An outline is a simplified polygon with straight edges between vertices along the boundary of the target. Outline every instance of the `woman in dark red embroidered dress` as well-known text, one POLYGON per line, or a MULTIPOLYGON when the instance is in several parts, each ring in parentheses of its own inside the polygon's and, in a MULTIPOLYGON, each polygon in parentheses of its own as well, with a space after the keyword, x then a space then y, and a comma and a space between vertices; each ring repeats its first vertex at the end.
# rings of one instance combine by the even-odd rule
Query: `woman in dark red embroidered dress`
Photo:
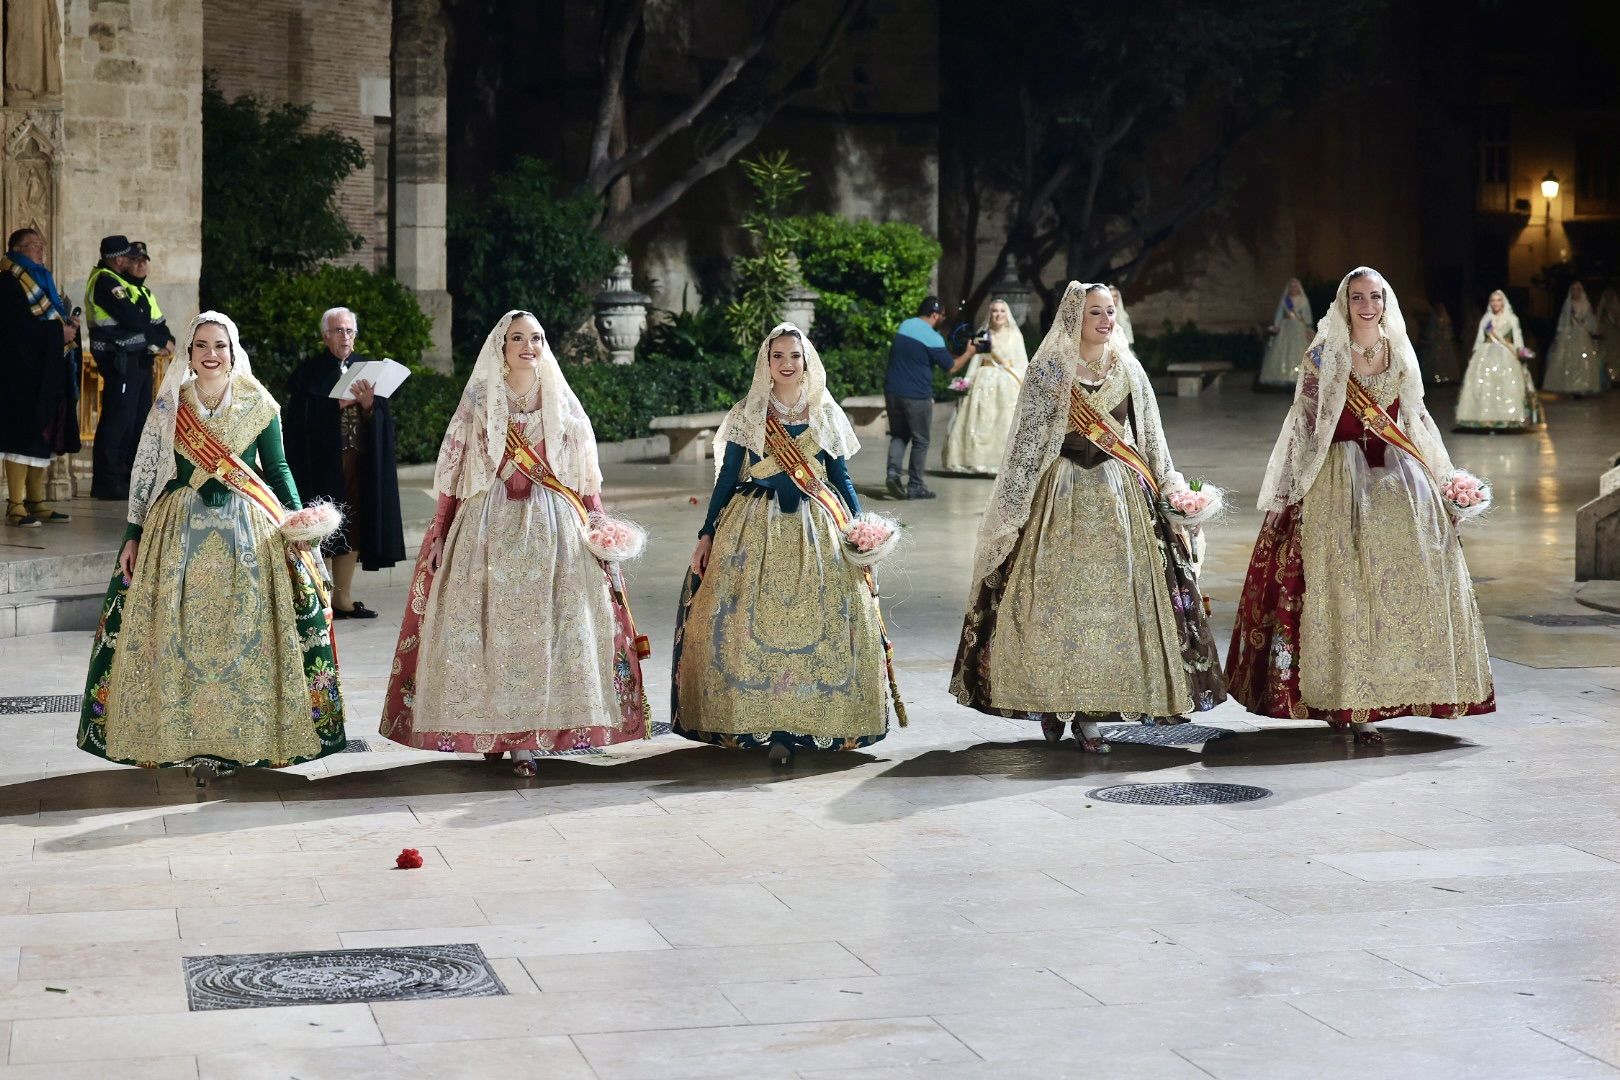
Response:
POLYGON ((1494 711, 1494 692, 1483 630, 1458 532, 1458 523, 1485 511, 1490 488, 1452 464, 1424 403, 1420 371, 1396 298, 1381 274, 1362 266, 1346 276, 1304 359, 1294 402, 1268 466, 1259 508, 1267 512, 1245 581, 1226 669, 1228 692, 1251 711, 1265 716, 1324 719, 1336 729, 1353 727, 1356 742, 1383 742, 1372 723, 1399 716, 1456 716, 1494 711))

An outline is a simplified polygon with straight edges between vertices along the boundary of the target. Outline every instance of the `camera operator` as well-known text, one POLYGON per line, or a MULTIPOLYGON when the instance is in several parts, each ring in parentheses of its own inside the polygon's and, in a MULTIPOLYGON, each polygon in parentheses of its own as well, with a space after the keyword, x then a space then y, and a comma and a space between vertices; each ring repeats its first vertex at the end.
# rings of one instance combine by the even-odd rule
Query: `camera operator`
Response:
POLYGON ((887 491, 896 499, 930 499, 936 496, 923 482, 930 437, 933 403, 933 367, 937 366, 955 375, 979 350, 979 340, 970 340, 960 355, 953 358, 937 328, 944 318, 943 306, 937 296, 927 296, 918 307, 917 314, 901 323, 891 346, 885 386, 885 393, 890 439, 887 467, 887 491), (910 446, 909 485, 902 487, 901 474, 908 442, 910 446))

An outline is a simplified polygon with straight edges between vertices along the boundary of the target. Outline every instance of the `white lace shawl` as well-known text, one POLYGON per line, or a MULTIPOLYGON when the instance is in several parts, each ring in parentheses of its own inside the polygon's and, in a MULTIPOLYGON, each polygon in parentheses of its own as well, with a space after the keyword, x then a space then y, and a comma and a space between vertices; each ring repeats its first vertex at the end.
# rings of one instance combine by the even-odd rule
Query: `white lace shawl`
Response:
POLYGON ((1596 306, 1596 314, 1600 324, 1620 326, 1620 294, 1613 288, 1607 288, 1601 295, 1596 306))
MULTIPOLYGON (((510 414, 503 370, 503 353, 506 334, 514 317, 533 314, 514 309, 506 313, 488 334, 441 444, 433 479, 435 495, 467 499, 482 493, 496 480, 504 453, 510 414)), ((601 493, 602 481, 592 423, 564 378, 548 340, 543 344, 539 369, 542 442, 547 463, 560 481, 583 497, 601 493)))
POLYGON ((1570 332, 1577 323, 1589 333, 1598 329, 1590 301, 1584 290, 1579 297, 1575 297, 1572 285, 1561 308, 1556 328, 1556 336, 1561 337, 1570 332))
POLYGON ((127 519, 132 524, 143 525, 153 503, 176 474, 175 449, 175 425, 183 387, 196 378, 190 367, 190 345, 199 326, 206 324, 220 325, 227 333, 232 359, 231 376, 221 408, 233 400, 238 387, 251 387, 259 391, 279 414, 280 406, 252 374, 250 361, 241 344, 238 329, 230 318, 216 311, 204 311, 191 320, 184 335, 181 354, 172 357, 143 426, 131 474, 127 519))
POLYGON ((1390 362, 1398 378, 1399 426, 1408 434, 1440 481, 1454 470, 1436 425, 1424 404, 1423 385, 1416 356, 1396 295, 1381 274, 1367 267, 1357 267, 1342 280, 1333 303, 1319 322, 1297 381, 1295 398, 1270 457, 1258 504, 1260 511, 1277 511, 1304 499, 1325 462, 1344 402, 1352 364, 1347 284, 1356 277, 1367 276, 1377 280, 1385 292, 1384 332, 1389 342, 1390 362))
POLYGON ((1520 322, 1509 300, 1501 290, 1496 290, 1491 295, 1492 300, 1497 297, 1502 298, 1503 308, 1500 314, 1491 310, 1488 299, 1486 310, 1478 324, 1473 347, 1477 349, 1486 342, 1486 331, 1488 325, 1496 336, 1516 350, 1524 345, 1520 322))
MULTIPOLYGON (((974 562, 972 596, 976 596, 984 579, 999 568, 1010 554, 1027 521, 1040 478, 1058 455, 1068 430, 1069 403, 1078 360, 1081 318, 1088 290, 1105 287, 1071 282, 1058 308, 1056 319, 1031 361, 1019 394, 1014 427, 979 529, 974 562)), ((1136 429, 1125 432, 1153 470, 1164 496, 1187 490, 1187 482, 1174 467, 1165 439, 1155 394, 1145 372, 1116 326, 1108 346, 1129 380, 1136 429)))
POLYGON ((784 322, 777 325, 760 343, 748 395, 729 410, 716 433, 713 445, 715 474, 718 479, 727 443, 736 443, 760 456, 764 455, 766 421, 772 389, 769 355, 771 342, 786 333, 797 337, 803 347, 809 428, 818 445, 831 456, 849 459, 859 450, 860 444, 846 415, 827 390, 825 369, 814 346, 805 333, 793 324, 784 322))

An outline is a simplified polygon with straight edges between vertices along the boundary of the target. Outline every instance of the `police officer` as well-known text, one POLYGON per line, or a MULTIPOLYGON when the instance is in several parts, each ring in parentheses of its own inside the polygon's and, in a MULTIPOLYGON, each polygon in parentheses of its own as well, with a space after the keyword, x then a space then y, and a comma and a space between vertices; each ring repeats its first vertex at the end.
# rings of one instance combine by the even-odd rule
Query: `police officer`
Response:
POLYGON ((130 477, 141 428, 152 401, 154 356, 172 341, 158 311, 157 326, 152 315, 155 303, 136 279, 138 263, 144 272, 145 248, 118 234, 101 239, 101 258, 87 280, 84 308, 89 330, 91 352, 103 381, 100 416, 94 439, 92 497, 113 500, 127 498, 130 477))

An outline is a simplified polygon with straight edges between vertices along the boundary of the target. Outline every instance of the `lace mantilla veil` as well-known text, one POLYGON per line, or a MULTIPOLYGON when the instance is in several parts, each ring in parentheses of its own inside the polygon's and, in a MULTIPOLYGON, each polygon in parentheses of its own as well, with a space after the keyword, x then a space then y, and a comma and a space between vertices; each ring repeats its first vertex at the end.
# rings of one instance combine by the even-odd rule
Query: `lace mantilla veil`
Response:
MULTIPOLYGON (((992 493, 980 523, 974 562, 972 596, 977 596, 981 583, 1005 562, 1027 521, 1040 477, 1058 455, 1068 428, 1068 408, 1078 360, 1082 317, 1087 295, 1096 289, 1108 293, 1107 285, 1070 282, 1053 323, 1030 363, 1018 397, 1016 420, 992 493)), ((1108 345, 1129 381, 1137 430, 1128 433, 1153 469, 1165 496, 1188 489, 1184 478, 1175 470, 1166 446, 1155 396, 1145 372, 1116 325, 1108 345)))
POLYGON ((1356 277, 1371 277, 1385 292, 1384 332, 1389 342, 1391 368, 1398 379, 1399 422, 1422 454, 1440 483, 1454 470, 1436 425, 1425 407, 1423 385, 1417 359, 1397 297, 1382 275, 1369 267, 1358 267, 1345 276, 1328 311, 1319 322, 1297 380, 1295 398, 1270 457, 1258 504, 1260 511, 1279 511, 1304 499, 1325 462, 1345 399, 1351 368, 1351 350, 1348 285, 1356 277))
MULTIPOLYGON (((516 309, 507 312, 488 333, 441 445, 434 473, 434 494, 466 500, 486 490, 497 477, 505 449, 509 410, 502 365, 506 333, 515 317, 534 314, 516 309)), ((548 340, 543 343, 539 369, 542 441, 547 462, 560 481, 583 497, 600 493, 602 482, 594 432, 587 414, 565 380, 548 340)))
POLYGON ((183 387, 196 379, 190 368, 190 345, 199 326, 210 324, 221 326, 227 333, 232 359, 231 377, 225 400, 234 398, 238 387, 254 387, 279 414, 279 405, 253 375, 249 359, 241 344, 238 329, 230 318, 216 311, 204 311, 190 321, 183 339, 183 353, 171 358, 142 429, 131 474, 127 521, 137 525, 144 524, 152 504, 176 474, 175 449, 175 425, 183 387))
POLYGON ((715 473, 719 475, 727 443, 737 443, 757 455, 764 457, 765 431, 772 385, 769 357, 771 342, 785 334, 795 336, 803 347, 809 428, 818 445, 831 456, 849 459, 859 450, 860 444, 846 415, 827 390, 825 370, 818 353, 806 334, 794 324, 783 322, 772 329, 759 346, 750 388, 746 397, 731 407, 716 433, 713 445, 715 473))
POLYGON ((1495 290, 1488 299, 1486 310, 1478 323, 1474 345, 1476 349, 1486 341, 1486 329, 1489 324, 1496 336, 1514 347, 1522 346, 1524 342, 1521 325, 1510 301, 1502 290, 1495 290), (1500 313, 1490 311, 1489 300, 1500 297, 1504 308, 1500 313))

